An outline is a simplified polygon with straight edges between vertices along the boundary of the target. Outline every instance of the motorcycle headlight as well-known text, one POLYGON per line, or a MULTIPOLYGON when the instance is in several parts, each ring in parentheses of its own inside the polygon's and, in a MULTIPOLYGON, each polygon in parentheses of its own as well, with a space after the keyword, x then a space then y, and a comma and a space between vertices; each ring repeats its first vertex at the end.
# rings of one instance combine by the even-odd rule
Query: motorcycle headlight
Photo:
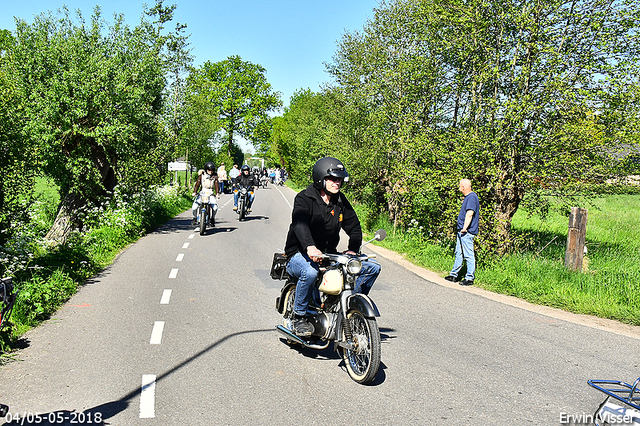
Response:
POLYGON ((347 263, 347 269, 348 273, 355 275, 359 274, 362 268, 362 264, 359 260, 353 259, 347 263))

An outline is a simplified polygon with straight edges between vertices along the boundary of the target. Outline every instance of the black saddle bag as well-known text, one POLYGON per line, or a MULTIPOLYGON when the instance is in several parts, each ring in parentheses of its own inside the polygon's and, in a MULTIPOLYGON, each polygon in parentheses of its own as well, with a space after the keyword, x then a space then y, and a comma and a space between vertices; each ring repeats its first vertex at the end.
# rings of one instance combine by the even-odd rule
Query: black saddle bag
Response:
POLYGON ((274 255, 270 274, 273 279, 277 280, 281 280, 288 279, 289 275, 286 270, 286 266, 288 261, 288 257, 283 253, 275 253, 274 255))

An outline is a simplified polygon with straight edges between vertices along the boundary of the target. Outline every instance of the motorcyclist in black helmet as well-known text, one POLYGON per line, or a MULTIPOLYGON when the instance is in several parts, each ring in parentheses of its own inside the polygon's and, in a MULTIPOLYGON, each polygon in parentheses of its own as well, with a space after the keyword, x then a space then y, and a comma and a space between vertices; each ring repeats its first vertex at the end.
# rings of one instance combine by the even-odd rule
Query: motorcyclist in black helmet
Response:
POLYGON ((201 170, 195 184, 192 196, 196 197, 192 206, 193 216, 192 224, 196 224, 197 220, 199 207, 201 203, 202 196, 199 192, 200 186, 205 190, 210 190, 213 196, 209 197, 209 203, 211 207, 211 225, 215 224, 215 215, 218 209, 217 201, 219 184, 216 169, 213 162, 207 162, 204 167, 204 170, 201 170))
POLYGON ((245 164, 241 167, 240 171, 240 175, 237 176, 234 181, 234 185, 237 189, 234 189, 234 205, 233 210, 237 212, 238 196, 238 192, 237 188, 246 187, 249 191, 249 202, 247 208, 247 212, 251 212, 251 207, 255 198, 254 189, 258 187, 259 183, 251 172, 249 166, 245 164))
MULTIPOLYGON (((312 335, 313 327, 307 320, 310 301, 318 302, 319 296, 314 286, 319 270, 318 264, 323 253, 337 253, 337 248, 340 238, 340 229, 344 230, 349 237, 348 249, 346 253, 355 254, 359 251, 362 243, 362 232, 360 223, 354 210, 340 189, 349 176, 342 162, 332 157, 324 157, 316 162, 312 171, 313 183, 295 196, 291 223, 286 240, 285 251, 288 258, 287 272, 298 279, 296 289, 294 311, 293 331, 300 336, 312 335)), ((380 265, 374 261, 364 261, 361 274, 357 277, 355 290, 367 295, 380 272, 380 265)))

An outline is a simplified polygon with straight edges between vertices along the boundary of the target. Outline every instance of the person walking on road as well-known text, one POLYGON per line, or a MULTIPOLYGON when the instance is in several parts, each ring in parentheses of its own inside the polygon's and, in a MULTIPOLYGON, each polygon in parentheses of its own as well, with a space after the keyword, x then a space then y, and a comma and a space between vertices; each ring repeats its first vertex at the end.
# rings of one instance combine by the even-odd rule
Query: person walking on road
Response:
POLYGON ((465 277, 460 283, 460 285, 468 286, 474 284, 475 269, 474 239, 478 232, 480 206, 478 197, 476 193, 472 191, 470 179, 461 179, 459 185, 459 189, 465 197, 460 210, 457 221, 457 233, 454 265, 449 275, 445 278, 447 281, 456 282, 464 261, 466 261, 467 269, 465 277))
POLYGON ((227 179, 227 174, 224 163, 223 161, 217 171, 219 185, 219 189, 218 193, 223 195, 224 191, 224 186, 225 182, 227 179))
POLYGON ((232 169, 230 170, 228 175, 229 179, 233 182, 240 174, 240 170, 238 168, 237 164, 234 164, 232 169))

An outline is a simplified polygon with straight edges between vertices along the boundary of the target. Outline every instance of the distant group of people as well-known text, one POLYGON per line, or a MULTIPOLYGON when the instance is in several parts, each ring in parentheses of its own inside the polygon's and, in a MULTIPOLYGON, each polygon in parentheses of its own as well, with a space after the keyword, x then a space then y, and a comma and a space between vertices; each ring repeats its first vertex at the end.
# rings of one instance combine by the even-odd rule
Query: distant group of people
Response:
MULTIPOLYGON (((256 167, 252 169, 246 164, 239 168, 236 163, 228 173, 223 161, 216 170, 214 162, 207 162, 202 170, 200 170, 194 188, 192 196, 195 197, 192 207, 193 215, 193 223, 197 223, 198 209, 202 201, 202 196, 199 191, 202 189, 212 191, 213 196, 208 199, 212 209, 212 217, 211 222, 214 223, 216 211, 218 210, 217 201, 224 192, 227 185, 251 188, 247 211, 251 213, 251 207, 255 198, 255 193, 252 191, 259 186, 262 178, 270 179, 273 184, 286 181, 288 174, 284 168, 265 168, 261 169, 256 167)), ((238 192, 234 190, 234 205, 233 210, 237 212, 238 196, 238 192)))
POLYGON ((271 183, 274 184, 284 183, 288 177, 288 174, 285 168, 271 168, 269 169, 265 169, 266 175, 271 183))

